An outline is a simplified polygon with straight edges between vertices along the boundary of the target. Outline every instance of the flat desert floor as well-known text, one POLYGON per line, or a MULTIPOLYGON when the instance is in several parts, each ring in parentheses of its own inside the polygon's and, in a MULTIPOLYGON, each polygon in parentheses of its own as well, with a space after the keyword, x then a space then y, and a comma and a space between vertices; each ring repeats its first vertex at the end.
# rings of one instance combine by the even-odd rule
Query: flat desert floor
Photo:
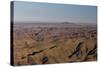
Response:
POLYGON ((13 47, 12 47, 14 51, 13 53, 14 55, 13 59, 14 61, 14 65, 31 65, 44 64, 48 64, 65 63, 79 62, 90 61, 96 61, 97 59, 97 29, 96 25, 88 24, 82 24, 64 23, 16 23, 14 24, 13 33, 13 47))

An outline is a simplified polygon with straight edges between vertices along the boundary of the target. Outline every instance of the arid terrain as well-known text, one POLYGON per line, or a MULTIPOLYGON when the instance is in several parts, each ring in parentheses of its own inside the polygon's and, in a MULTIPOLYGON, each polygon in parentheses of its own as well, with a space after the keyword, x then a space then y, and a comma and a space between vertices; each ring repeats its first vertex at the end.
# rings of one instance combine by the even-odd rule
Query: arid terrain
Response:
POLYGON ((13 33, 13 44, 14 54, 14 65, 29 65, 46 64, 64 63, 80 62, 89 61, 96 61, 97 59, 97 29, 96 25, 92 24, 83 24, 65 23, 16 23, 14 24, 13 33))

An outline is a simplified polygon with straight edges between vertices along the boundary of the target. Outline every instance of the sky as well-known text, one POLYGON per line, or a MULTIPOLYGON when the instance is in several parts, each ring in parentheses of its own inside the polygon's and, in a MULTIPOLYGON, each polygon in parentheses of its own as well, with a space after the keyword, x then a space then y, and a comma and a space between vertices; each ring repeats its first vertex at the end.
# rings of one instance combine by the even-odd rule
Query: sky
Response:
POLYGON ((97 21, 97 7, 95 6, 89 6, 77 5, 61 4, 46 3, 32 2, 15 1, 14 1, 14 21, 17 22, 33 22, 34 24, 34 21, 41 22, 48 22, 46 23, 51 22, 57 22, 55 23, 60 22, 66 22, 81 23, 96 23, 97 21))

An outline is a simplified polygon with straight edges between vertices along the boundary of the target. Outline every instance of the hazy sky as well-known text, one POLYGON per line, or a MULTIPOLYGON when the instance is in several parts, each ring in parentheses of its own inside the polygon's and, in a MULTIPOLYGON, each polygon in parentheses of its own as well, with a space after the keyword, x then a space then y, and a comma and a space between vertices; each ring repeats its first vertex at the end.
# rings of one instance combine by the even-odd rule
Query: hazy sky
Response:
POLYGON ((95 6, 86 6, 74 5, 58 4, 42 3, 30 2, 14 1, 14 21, 19 22, 24 22, 33 21, 48 22, 62 22, 66 21, 71 22, 83 22, 96 23, 97 15, 97 7, 95 6))

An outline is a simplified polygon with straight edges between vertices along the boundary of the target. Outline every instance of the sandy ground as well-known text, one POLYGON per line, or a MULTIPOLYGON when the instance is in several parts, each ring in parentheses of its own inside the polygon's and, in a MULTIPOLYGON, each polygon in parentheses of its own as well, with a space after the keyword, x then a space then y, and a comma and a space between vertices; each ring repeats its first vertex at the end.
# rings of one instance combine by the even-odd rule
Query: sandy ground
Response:
POLYGON ((97 59, 97 30, 95 25, 85 26, 87 25, 82 25, 78 26, 76 25, 70 26, 66 24, 63 25, 65 26, 56 26, 58 25, 52 26, 35 26, 37 27, 30 25, 32 26, 22 25, 15 25, 14 28, 14 33, 13 31, 14 37, 13 44, 11 44, 15 47, 13 47, 14 51, 14 65, 29 65, 46 64, 63 63, 81 62, 88 61, 96 61, 97 59))

